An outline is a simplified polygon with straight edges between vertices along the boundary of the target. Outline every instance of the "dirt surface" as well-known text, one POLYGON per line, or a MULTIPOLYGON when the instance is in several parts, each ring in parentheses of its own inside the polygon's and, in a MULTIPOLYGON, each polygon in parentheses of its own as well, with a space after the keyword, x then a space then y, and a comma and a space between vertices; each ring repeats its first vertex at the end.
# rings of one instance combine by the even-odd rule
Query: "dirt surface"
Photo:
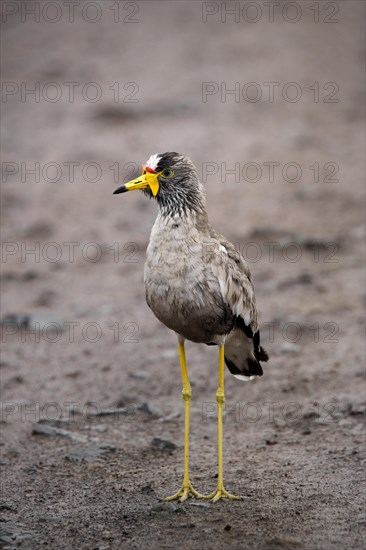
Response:
MULTIPOLYGON (((64 2, 58 2, 61 17, 51 4, 36 22, 17 2, 3 2, 6 18, 2 28, 4 100, 2 104, 3 131, 2 236, 3 240, 2 345, 2 540, 5 547, 102 549, 137 548, 364 549, 364 270, 364 224, 363 1, 276 3, 271 23, 265 3, 227 3, 227 7, 240 6, 239 21, 224 13, 220 2, 100 2, 88 8, 81 0, 71 22, 64 2), (183 478, 183 404, 180 397, 180 374, 175 335, 157 321, 144 302, 142 262, 157 208, 140 193, 112 196, 117 183, 128 180, 151 153, 173 150, 190 155, 206 184, 210 220, 217 229, 240 246, 252 269, 265 345, 271 357, 262 379, 243 384, 226 374, 225 477, 227 489, 242 496, 242 501, 211 503, 191 500, 181 504, 161 505, 161 498, 176 491, 183 478), (224 92, 239 83, 239 97, 224 92), (39 97, 24 92, 39 85, 39 97), (67 96, 74 82, 74 101, 67 96)), ((217 349, 190 344, 187 350, 192 385, 191 478, 196 489, 207 493, 215 487, 217 349)), ((52 3, 40 1, 37 10, 52 3)))

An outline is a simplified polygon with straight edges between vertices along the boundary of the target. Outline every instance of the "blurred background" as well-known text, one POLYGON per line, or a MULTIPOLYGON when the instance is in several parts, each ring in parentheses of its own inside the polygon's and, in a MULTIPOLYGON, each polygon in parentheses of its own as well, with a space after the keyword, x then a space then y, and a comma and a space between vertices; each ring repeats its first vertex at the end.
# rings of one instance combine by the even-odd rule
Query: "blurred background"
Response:
MULTIPOLYGON (((207 192, 210 223, 240 248, 252 270, 265 343, 271 358, 264 378, 247 387, 227 376, 227 401, 240 415, 225 424, 229 490, 234 483, 243 492, 256 479, 263 497, 251 488, 251 517, 263 522, 253 527, 243 508, 232 511, 231 544, 251 525, 251 547, 265 548, 277 536, 335 547, 343 536, 354 549, 360 547, 358 455, 361 439, 364 284, 364 3, 356 1, 318 2, 235 2, 151 1, 2 2, 2 301, 4 434, 4 461, 10 498, 13 540, 27 538, 29 545, 53 541, 54 547, 69 547, 71 535, 81 548, 100 542, 104 528, 111 534, 105 548, 121 547, 122 541, 146 543, 152 521, 165 530, 165 520, 145 515, 161 493, 174 491, 181 475, 183 430, 179 367, 175 335, 159 324, 144 302, 143 262, 157 207, 140 193, 112 196, 114 188, 135 176, 152 153, 175 151, 188 155, 196 165, 207 192), (32 435, 32 428, 70 420, 70 402, 76 412, 72 428, 82 439, 75 442, 56 433, 43 438, 32 435), (312 513, 307 509, 308 491, 299 496, 283 472, 289 456, 295 472, 317 487, 312 513), (134 423, 108 416, 91 419, 94 413, 113 407, 127 407, 134 423), (267 519, 260 520, 263 500, 274 483, 279 501, 271 500, 267 519), (153 437, 176 443, 178 450, 171 457, 152 444, 153 437), (240 407, 250 400, 263 413, 253 422, 240 407), (283 520, 296 501, 302 522, 283 520), (330 452, 339 462, 337 476, 327 467, 330 452), (70 530, 61 531, 62 519, 71 505, 70 530), (280 403, 275 421, 264 403, 280 403), (52 519, 41 532, 35 527, 40 516, 52 519), (16 527, 15 513, 21 513, 27 529, 16 527), (99 528, 86 520, 92 512, 99 518, 99 528), (295 402, 295 419, 282 411, 295 402), (246 461, 251 459, 252 481, 248 481, 246 461), (135 526, 121 530, 134 513, 135 526), (52 462, 53 489, 47 485, 52 462), (87 460, 86 469, 72 451, 87 460), (32 495, 25 500, 19 484, 32 495), (92 505, 85 495, 99 495, 92 505), (353 494, 347 511, 344 497, 353 494), (143 468, 135 474, 136 460, 143 468), (75 490, 70 504, 70 485, 75 490)), ((211 489, 215 467, 215 418, 205 419, 203 403, 215 401, 216 351, 204 346, 188 346, 193 396, 192 464, 200 483, 211 489)), ((207 535, 212 548, 223 544, 223 530, 212 529, 207 535)), ((209 520, 202 509, 195 520, 206 528, 209 520)), ((180 534, 163 531, 166 541, 179 541, 180 534)), ((158 533, 150 544, 163 546, 158 533)))

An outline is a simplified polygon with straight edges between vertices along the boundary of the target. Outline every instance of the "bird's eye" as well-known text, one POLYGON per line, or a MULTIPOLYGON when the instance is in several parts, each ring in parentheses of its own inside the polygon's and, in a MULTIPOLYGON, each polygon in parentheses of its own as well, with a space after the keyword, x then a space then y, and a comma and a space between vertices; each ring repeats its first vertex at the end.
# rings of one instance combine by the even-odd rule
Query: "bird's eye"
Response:
POLYGON ((170 178, 174 175, 174 171, 170 169, 166 169, 161 173, 162 177, 166 178, 170 178))

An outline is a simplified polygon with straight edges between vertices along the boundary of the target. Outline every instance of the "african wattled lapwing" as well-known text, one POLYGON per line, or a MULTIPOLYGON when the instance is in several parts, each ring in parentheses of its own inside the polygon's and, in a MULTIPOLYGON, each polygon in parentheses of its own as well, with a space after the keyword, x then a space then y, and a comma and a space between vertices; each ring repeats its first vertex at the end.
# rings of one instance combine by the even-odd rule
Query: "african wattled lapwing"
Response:
POLYGON ((224 362, 235 377, 241 380, 250 380, 263 374, 260 361, 268 361, 268 355, 261 345, 255 298, 250 271, 244 259, 232 243, 216 232, 209 223, 206 210, 205 192, 193 163, 188 157, 174 152, 151 155, 143 169, 141 176, 119 187, 114 193, 118 194, 137 189, 141 189, 145 195, 156 200, 159 210, 150 238, 144 272, 145 293, 147 303, 158 319, 177 334, 182 378, 182 395, 185 402, 184 476, 181 488, 166 500, 179 499, 183 501, 191 494, 197 497, 210 498, 215 502, 221 498, 239 498, 227 492, 223 484, 223 462, 222 419, 224 399, 224 362), (204 497, 193 488, 189 478, 189 428, 191 389, 185 357, 185 340, 219 346, 219 372, 216 398, 218 409, 218 478, 216 490, 204 497))

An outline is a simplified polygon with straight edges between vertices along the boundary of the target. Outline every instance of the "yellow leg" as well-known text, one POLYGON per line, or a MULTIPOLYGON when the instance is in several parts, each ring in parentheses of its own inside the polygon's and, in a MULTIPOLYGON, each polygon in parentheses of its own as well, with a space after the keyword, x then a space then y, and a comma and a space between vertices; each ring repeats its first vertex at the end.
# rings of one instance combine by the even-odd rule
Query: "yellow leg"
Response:
POLYGON ((216 490, 204 497, 207 499, 211 499, 215 502, 222 498, 235 499, 240 499, 240 496, 235 496, 226 491, 223 484, 223 423, 222 419, 223 411, 223 407, 225 399, 224 392, 224 345, 220 345, 219 350, 219 382, 216 394, 216 398, 218 410, 218 480, 216 490))
POLYGON ((182 378, 182 396, 185 403, 184 437, 184 476, 181 488, 174 494, 164 499, 166 501, 178 499, 182 502, 188 498, 189 494, 199 498, 205 498, 193 488, 189 478, 189 435, 190 413, 191 388, 188 375, 188 371, 186 361, 184 343, 179 341, 178 345, 182 378))

